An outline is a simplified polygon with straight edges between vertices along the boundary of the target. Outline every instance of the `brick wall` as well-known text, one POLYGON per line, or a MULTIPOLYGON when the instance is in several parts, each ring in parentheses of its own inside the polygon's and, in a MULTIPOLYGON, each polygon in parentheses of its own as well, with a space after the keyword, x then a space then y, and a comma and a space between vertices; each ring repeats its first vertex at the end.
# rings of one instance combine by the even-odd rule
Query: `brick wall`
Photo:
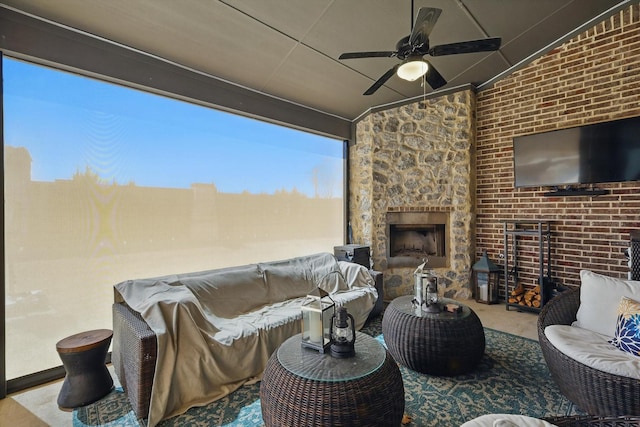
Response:
MULTIPOLYGON (((476 258, 486 248, 492 261, 499 262, 503 246, 503 220, 527 219, 547 219, 552 221, 551 258, 552 278, 567 285, 579 284, 579 270, 587 269, 616 277, 627 277, 627 267, 623 251, 629 244, 629 231, 640 229, 640 182, 598 184, 598 188, 609 189, 611 194, 594 197, 543 197, 548 188, 513 188, 512 137, 640 115, 640 5, 635 4, 606 20, 478 94, 477 103, 477 205, 476 258)), ((537 276, 536 256, 531 250, 525 249, 526 255, 522 261, 521 270, 534 281, 537 276)))

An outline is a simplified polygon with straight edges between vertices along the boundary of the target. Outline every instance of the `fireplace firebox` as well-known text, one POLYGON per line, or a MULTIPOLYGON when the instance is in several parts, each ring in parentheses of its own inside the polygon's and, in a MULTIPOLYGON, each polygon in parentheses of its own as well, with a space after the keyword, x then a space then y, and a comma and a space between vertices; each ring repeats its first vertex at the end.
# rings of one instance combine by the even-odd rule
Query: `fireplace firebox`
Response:
POLYGON ((387 212, 387 261, 388 267, 416 267, 426 259, 428 268, 449 267, 449 214, 445 212, 387 212))

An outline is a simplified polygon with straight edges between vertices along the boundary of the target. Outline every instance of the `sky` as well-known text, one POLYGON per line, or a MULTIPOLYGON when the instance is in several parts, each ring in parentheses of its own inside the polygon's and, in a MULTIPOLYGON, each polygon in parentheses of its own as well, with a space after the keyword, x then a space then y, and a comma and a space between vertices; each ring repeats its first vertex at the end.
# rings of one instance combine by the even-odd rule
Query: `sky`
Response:
POLYGON ((189 188, 192 183, 214 183, 219 191, 233 193, 246 191, 256 194, 295 189, 309 196, 342 197, 343 154, 341 141, 116 85, 3 57, 5 145, 27 148, 32 158, 32 181, 52 181, 56 179, 71 179, 74 173, 90 169, 106 181, 152 187, 189 188))

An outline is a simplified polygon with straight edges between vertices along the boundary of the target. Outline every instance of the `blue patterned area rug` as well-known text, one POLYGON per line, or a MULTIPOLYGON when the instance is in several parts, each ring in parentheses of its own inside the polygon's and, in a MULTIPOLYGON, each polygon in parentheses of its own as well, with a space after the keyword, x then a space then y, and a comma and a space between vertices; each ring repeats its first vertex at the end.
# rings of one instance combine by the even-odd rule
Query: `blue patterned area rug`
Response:
MULTIPOLYGON (((536 341, 485 328, 486 344, 485 354, 477 369, 473 373, 454 377, 438 377, 421 374, 402 367, 401 371, 405 389, 405 413, 413 419, 408 427, 439 426, 457 426, 478 416, 489 413, 517 413, 535 417, 582 414, 571 402, 562 395, 552 380, 543 358, 539 345, 536 341)), ((219 426, 250 427, 263 425, 259 396, 259 383, 242 387, 227 397, 203 407, 193 408, 186 413, 164 421, 158 425, 162 427, 185 426, 219 426)), ((145 420, 137 419, 121 389, 115 391, 99 401, 73 412, 73 427, 103 426, 108 427, 146 427, 145 420)), ((362 330, 383 342, 379 317, 362 330)))

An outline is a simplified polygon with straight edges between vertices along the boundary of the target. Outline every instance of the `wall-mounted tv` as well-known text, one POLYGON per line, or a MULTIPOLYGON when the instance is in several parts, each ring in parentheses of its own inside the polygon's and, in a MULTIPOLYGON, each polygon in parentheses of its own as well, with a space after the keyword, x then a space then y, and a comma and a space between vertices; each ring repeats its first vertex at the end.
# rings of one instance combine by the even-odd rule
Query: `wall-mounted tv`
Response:
POLYGON ((625 119, 517 137, 513 141, 515 187, 551 186, 556 187, 580 184, 632 181, 640 180, 640 117, 625 119))

